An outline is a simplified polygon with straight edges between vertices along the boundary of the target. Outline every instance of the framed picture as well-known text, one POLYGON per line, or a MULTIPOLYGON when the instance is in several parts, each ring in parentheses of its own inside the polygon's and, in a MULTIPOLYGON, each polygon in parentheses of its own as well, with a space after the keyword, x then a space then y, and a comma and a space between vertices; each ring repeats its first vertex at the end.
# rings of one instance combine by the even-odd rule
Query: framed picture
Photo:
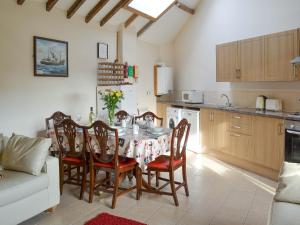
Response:
POLYGON ((97 46, 97 57, 100 59, 108 59, 108 44, 104 43, 98 43, 97 46))
POLYGON ((51 77, 68 77, 68 42, 51 39, 34 36, 34 76, 51 77))

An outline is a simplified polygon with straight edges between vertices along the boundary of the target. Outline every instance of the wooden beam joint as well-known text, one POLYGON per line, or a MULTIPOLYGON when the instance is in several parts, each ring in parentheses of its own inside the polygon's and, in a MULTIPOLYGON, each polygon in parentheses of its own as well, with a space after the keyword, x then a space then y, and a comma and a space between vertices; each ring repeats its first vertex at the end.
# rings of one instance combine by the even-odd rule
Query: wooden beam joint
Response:
POLYGON ((48 0, 46 4, 46 11, 50 11, 55 5, 58 1, 59 0, 48 0))
POLYGON ((100 0, 89 12, 85 18, 85 22, 88 23, 102 8, 107 4, 109 0, 100 0))
POLYGON ((70 19, 76 12, 86 0, 76 0, 70 8, 68 9, 67 14, 67 18, 70 19))
POLYGON ((134 13, 134 14, 131 15, 125 22, 125 28, 127 28, 138 16, 138 15, 134 13))
POLYGON ((176 1, 175 4, 178 8, 184 11, 193 15, 195 12, 195 10, 180 2, 181 1, 176 1))
POLYGON ((20 5, 21 5, 26 1, 24 0, 17 0, 17 4, 20 5))
POLYGON ((106 24, 110 18, 114 16, 120 9, 127 5, 128 5, 128 3, 132 0, 121 0, 110 10, 112 11, 108 12, 100 22, 100 26, 102 26, 106 24))

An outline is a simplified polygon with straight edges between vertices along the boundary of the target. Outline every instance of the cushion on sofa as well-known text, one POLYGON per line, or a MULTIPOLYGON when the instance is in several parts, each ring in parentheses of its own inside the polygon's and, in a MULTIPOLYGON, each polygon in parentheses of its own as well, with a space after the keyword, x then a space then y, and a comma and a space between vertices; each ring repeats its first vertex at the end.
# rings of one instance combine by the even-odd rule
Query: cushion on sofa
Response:
POLYGON ((299 225, 300 217, 300 206, 297 204, 288 203, 282 202, 273 202, 270 214, 269 221, 269 225, 299 225))
POLYGON ((0 207, 4 206, 22 199, 28 197, 33 194, 45 189, 48 187, 49 183, 48 175, 45 173, 41 173, 40 176, 34 176, 26 173, 7 170, 3 170, 0 174, 4 174, 4 178, 0 182, 0 207))
POLYGON ((39 175, 43 166, 48 155, 48 151, 51 144, 51 138, 29 138, 24 136, 18 135, 13 135, 9 140, 3 152, 2 157, 2 165, 4 169, 7 169, 29 173, 35 175, 39 175))
POLYGON ((299 192, 300 184, 300 164, 298 163, 294 163, 284 162, 282 167, 280 173, 278 181, 278 187, 276 191, 276 193, 274 197, 275 201, 294 203, 300 204, 300 190, 299 192))

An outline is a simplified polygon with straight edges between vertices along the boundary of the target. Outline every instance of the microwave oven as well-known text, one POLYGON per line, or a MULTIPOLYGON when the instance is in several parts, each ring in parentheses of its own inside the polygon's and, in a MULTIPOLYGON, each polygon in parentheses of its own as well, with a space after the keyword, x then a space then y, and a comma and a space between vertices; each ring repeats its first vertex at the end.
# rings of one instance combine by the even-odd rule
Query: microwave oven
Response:
POLYGON ((182 102, 190 103, 194 103, 194 104, 198 103, 199 104, 203 104, 204 102, 204 93, 201 91, 192 90, 188 91, 182 91, 182 102))

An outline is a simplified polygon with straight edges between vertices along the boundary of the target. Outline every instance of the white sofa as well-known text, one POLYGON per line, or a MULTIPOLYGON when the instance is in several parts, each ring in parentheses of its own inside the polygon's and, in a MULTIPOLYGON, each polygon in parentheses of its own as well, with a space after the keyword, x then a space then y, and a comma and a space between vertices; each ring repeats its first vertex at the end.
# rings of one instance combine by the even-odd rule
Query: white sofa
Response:
POLYGON ((300 164, 294 163, 289 163, 285 162, 281 168, 281 172, 279 178, 279 184, 270 209, 269 216, 268 225, 300 225, 300 164))
POLYGON ((14 225, 22 222, 42 212, 59 204, 60 199, 59 182, 59 172, 58 159, 50 156, 48 156, 45 164, 40 175, 36 176, 21 172, 17 172, 8 170, 0 170, 0 174, 5 175, 0 181, 0 225, 14 225))

